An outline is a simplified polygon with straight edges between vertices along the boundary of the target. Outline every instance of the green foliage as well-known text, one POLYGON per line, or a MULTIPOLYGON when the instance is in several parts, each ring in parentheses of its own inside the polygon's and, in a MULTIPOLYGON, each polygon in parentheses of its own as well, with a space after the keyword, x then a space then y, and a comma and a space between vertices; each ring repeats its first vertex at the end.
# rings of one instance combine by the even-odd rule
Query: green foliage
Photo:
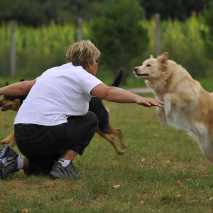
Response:
POLYGON ((206 47, 209 57, 213 57, 213 1, 209 1, 208 7, 206 9, 203 14, 204 14, 204 20, 207 26, 208 26, 208 30, 204 35, 205 41, 206 47))
POLYGON ((139 56, 141 57, 146 49, 146 45, 148 40, 146 32, 139 22, 143 19, 143 12, 141 9, 137 0, 109 0, 102 9, 102 15, 98 16, 99 17, 93 19, 91 26, 92 39, 96 44, 102 52, 102 60, 108 68, 114 71, 122 68, 127 72, 137 57, 139 56))
MULTIPOLYGON (((65 48, 71 44, 74 40, 74 30, 73 25, 65 25, 61 26, 53 24, 46 27, 36 28, 38 29, 28 27, 18 26, 16 34, 16 42, 17 64, 17 75, 25 77, 34 77, 38 75, 46 69, 52 66, 61 64, 65 62, 65 48)), ((9 72, 9 51, 11 35, 10 30, 10 26, 4 26, 0 27, 0 37, 1 41, 0 55, 0 59, 4 60, 0 65, 0 73, 5 74, 9 72)))
POLYGON ((8 26, 4 25, 0 27, 0 41, 1 39, 0 46, 0 74, 4 74, 6 73, 5 71, 9 70, 9 56, 10 40, 10 32, 8 26))
POLYGON ((172 19, 185 20, 190 17, 193 13, 199 13, 204 7, 207 1, 203 0, 177 0, 173 1, 169 0, 157 0, 159 1, 153 0, 148 0, 150 1, 144 0, 140 0, 141 5, 144 9, 146 13, 146 17, 148 18, 152 17, 155 13, 157 13, 161 14, 162 19, 166 20, 168 19, 172 19))
MULTIPOLYGON (((204 76, 207 72, 212 66, 209 61, 206 54, 205 44, 203 39, 202 34, 206 29, 206 27, 203 23, 201 18, 193 16, 184 22, 176 21, 163 21, 161 24, 161 52, 165 51, 169 53, 171 59, 175 60, 179 63, 186 67, 191 74, 195 76, 204 76)), ((146 28, 149 32, 150 43, 150 47, 149 49, 153 52, 155 52, 155 30, 154 32, 155 26, 154 21, 145 23, 146 28)))
POLYGON ((213 79, 211 76, 207 78, 198 78, 198 80, 201 84, 203 87, 209 91, 213 92, 213 79))
MULTIPOLYGON (((64 23, 71 20, 76 20, 79 16, 82 17, 88 21, 89 19, 94 18, 97 14, 101 13, 101 7, 109 4, 108 0, 101 1, 99 0, 61 0, 63 1, 55 0, 0 0, 0 22, 5 21, 12 20, 16 20, 20 24, 38 26, 48 24, 53 21, 58 24, 60 23, 64 23)), ((169 0, 139 0, 141 6, 145 11, 146 18, 150 18, 156 13, 160 13, 163 19, 168 19, 168 18, 184 20, 189 17, 190 17, 192 13, 198 13, 202 10, 205 5, 207 1, 205 0, 177 0, 173 1, 169 0)), ((117 4, 116 0, 113 7, 117 4)))
POLYGON ((46 1, 42 4, 43 1, 39 0, 26 1, 20 0, 1 0, 0 3, 0 20, 2 21, 15 20, 19 22, 20 23, 28 25, 38 25, 45 24, 48 18, 47 12, 48 6, 47 8, 48 2, 46 1))
POLYGON ((97 5, 98 0, 65 0, 61 1, 57 0, 0 0, 0 22, 14 20, 20 24, 24 25, 33 26, 49 25, 52 22, 59 24, 63 24, 68 22, 72 20, 76 20, 80 16, 84 18, 89 19, 93 13, 93 16, 95 11, 94 8, 96 3, 97 5))
MULTIPOLYGON (((138 85, 137 81, 133 76, 131 72, 132 68, 136 65, 141 64, 144 59, 155 53, 155 24, 153 20, 144 20, 140 9, 140 13, 132 13, 136 10, 138 12, 137 1, 130 3, 136 6, 127 12, 126 9, 130 2, 126 0, 116 6, 116 11, 105 8, 103 11, 107 18, 101 16, 95 20, 91 24, 87 22, 83 23, 84 39, 91 38, 97 46, 102 52, 102 57, 99 77, 104 80, 110 83, 118 70, 123 68, 127 75, 126 83, 133 86, 138 85)), ((48 68, 65 62, 64 58, 65 48, 75 40, 75 28, 73 23, 62 25, 52 24, 38 28, 19 26, 17 28, 17 45, 16 49, 17 55, 17 75, 19 78, 24 77, 28 78, 35 77, 48 68)), ((194 77, 203 76, 207 74, 211 74, 213 66, 203 35, 209 30, 208 26, 204 24, 203 19, 199 17, 194 16, 184 22, 176 21, 161 21, 161 50, 169 52, 170 58, 175 60, 188 69, 194 77)), ((11 30, 10 25, 0 25, 0 75, 8 75, 10 69, 9 64, 9 56, 11 36, 11 30)))

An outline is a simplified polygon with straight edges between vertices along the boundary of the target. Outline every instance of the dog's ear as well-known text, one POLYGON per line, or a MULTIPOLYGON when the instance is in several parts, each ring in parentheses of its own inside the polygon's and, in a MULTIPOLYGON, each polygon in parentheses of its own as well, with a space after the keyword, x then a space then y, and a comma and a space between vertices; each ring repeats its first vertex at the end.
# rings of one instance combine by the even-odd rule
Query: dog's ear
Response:
POLYGON ((150 59, 153 59, 154 58, 152 54, 150 55, 150 59))
POLYGON ((162 64, 166 64, 168 60, 168 54, 169 53, 166 52, 162 53, 162 54, 157 57, 159 58, 157 58, 160 63, 162 64))

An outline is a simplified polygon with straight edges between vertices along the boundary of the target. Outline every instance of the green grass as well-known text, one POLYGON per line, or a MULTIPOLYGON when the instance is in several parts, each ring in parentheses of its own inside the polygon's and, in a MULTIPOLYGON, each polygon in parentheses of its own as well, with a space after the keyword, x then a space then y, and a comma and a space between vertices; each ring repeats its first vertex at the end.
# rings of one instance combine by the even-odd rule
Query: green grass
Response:
MULTIPOLYGON (((128 146, 128 151, 122 156, 118 156, 114 151, 111 146, 98 136, 93 139, 83 156, 77 159, 76 164, 79 168, 81 172, 81 179, 77 181, 61 180, 51 180, 47 177, 26 177, 21 171, 7 179, 9 180, 0 181, 0 213, 16 213, 20 212, 39 213, 43 213, 98 212, 104 212, 109 213, 116 212, 139 212, 182 213, 186 212, 201 213, 210 213, 213 209, 213 167, 202 155, 198 147, 185 133, 166 127, 161 127, 156 117, 153 109, 149 109, 131 104, 117 104, 107 103, 111 113, 111 122, 114 127, 120 127, 125 135, 125 141, 128 146), (121 185, 117 188, 113 188, 114 185, 121 185)), ((10 131, 12 120, 14 113, 8 113, 0 114, 2 119, 0 125, 2 130, 1 137, 5 135, 10 131)))

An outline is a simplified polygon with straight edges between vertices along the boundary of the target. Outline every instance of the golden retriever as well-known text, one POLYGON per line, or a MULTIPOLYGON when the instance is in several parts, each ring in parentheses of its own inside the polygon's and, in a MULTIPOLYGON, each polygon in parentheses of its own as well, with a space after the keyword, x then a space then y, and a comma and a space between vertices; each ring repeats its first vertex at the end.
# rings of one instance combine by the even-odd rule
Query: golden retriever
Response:
POLYGON ((185 130, 197 141, 202 151, 211 162, 213 162, 213 94, 207 91, 201 86, 199 82, 193 79, 186 69, 174 61, 168 59, 168 53, 164 53, 156 58, 151 57, 143 62, 143 64, 134 68, 134 74, 143 78, 147 86, 151 88, 157 98, 164 102, 164 106, 162 108, 158 108, 158 114, 161 121, 177 128, 185 130))

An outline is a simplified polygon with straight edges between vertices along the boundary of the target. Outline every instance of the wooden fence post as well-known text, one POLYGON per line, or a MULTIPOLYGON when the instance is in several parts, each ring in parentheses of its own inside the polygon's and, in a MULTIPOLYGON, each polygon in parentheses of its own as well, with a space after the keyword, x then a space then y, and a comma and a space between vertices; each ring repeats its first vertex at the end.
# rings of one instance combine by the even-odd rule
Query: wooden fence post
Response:
POLYGON ((76 37, 77 41, 78 41, 82 40, 83 36, 83 28, 82 30, 83 26, 82 27, 83 23, 83 20, 81 16, 78 16, 77 19, 77 28, 76 37))
POLYGON ((160 54, 161 50, 161 34, 160 30, 161 32, 160 25, 160 14, 155 14, 155 36, 156 34, 155 39, 155 45, 156 51, 155 49, 156 53, 156 57, 157 56, 160 54))
POLYGON ((16 30, 17 26, 16 22, 12 22, 11 25, 11 39, 10 54, 10 75, 13 76, 16 74, 16 30))

